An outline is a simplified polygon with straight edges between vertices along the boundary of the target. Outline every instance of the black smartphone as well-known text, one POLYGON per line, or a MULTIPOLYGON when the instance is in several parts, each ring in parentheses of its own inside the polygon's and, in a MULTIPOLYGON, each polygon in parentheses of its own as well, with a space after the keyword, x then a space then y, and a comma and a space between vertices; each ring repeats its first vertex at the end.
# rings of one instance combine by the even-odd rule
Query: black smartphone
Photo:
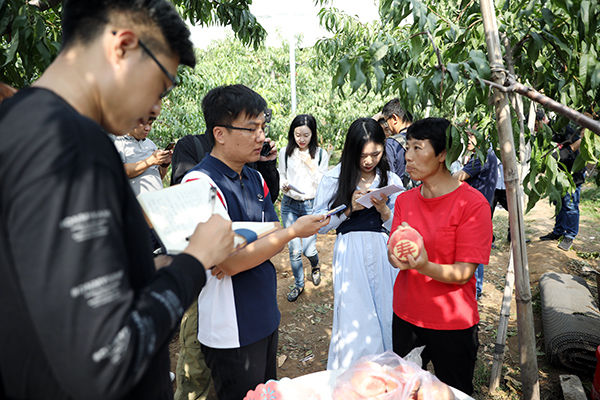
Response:
POLYGON ((168 144, 165 148, 165 150, 172 150, 175 146, 175 142, 172 142, 168 144))
POLYGON ((265 141, 262 146, 262 148, 260 154, 261 156, 265 156, 266 157, 270 155, 271 151, 271 145, 265 141))

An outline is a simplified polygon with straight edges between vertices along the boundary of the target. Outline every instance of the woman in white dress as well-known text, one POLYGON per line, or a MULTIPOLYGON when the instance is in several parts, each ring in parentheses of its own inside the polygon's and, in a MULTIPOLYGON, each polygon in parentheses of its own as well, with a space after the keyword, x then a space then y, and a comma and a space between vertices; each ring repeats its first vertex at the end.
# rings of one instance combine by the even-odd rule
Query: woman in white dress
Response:
POLYGON ((333 255, 334 311, 332 332, 327 369, 348 368, 352 363, 364 355, 380 353, 392 348, 392 315, 393 286, 398 271, 390 265, 387 256, 388 233, 391 226, 395 199, 398 193, 389 197, 371 198, 372 207, 366 208, 356 201, 370 190, 395 184, 402 188, 400 177, 390 171, 385 154, 385 135, 380 125, 372 118, 362 118, 353 122, 347 133, 340 164, 326 174, 321 181, 315 199, 314 214, 324 214, 329 210, 343 204, 347 205, 346 209, 332 216, 329 224, 322 228, 318 233, 325 233, 332 229, 338 230, 333 255))

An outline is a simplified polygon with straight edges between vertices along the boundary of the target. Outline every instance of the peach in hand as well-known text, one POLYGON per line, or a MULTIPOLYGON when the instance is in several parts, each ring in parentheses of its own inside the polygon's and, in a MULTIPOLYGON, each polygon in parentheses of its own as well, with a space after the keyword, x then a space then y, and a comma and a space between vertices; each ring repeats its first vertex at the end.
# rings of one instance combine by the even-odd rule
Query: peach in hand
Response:
POLYGON ((388 242, 388 247, 392 254, 397 257, 400 261, 407 262, 408 260, 407 255, 411 254, 414 259, 418 258, 424 246, 422 237, 418 231, 409 226, 399 225, 397 229, 392 234, 388 242))

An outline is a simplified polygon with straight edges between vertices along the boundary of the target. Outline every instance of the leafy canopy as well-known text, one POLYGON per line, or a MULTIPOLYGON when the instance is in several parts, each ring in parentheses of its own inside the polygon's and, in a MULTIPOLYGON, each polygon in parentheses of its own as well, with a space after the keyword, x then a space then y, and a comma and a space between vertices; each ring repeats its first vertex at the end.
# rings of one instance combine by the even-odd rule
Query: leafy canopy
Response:
MULTIPOLYGON (((0 0, 0 80, 18 88, 23 87, 35 81, 48 66, 58 53, 61 39, 61 24, 60 13, 63 0, 0 0)), ((181 15, 194 25, 208 26, 215 25, 231 26, 232 30, 242 43, 258 48, 265 38, 267 33, 248 9, 253 0, 172 0, 181 15)))
POLYGON ((362 89, 358 90, 357 95, 343 98, 328 90, 331 74, 315 63, 317 56, 315 49, 296 46, 296 84, 297 110, 293 113, 291 107, 291 96, 289 42, 285 42, 282 47, 260 47, 254 51, 232 37, 216 41, 204 50, 196 50, 197 65, 194 71, 183 67, 179 73, 182 83, 163 101, 163 109, 151 132, 151 138, 159 145, 166 144, 188 134, 204 134, 205 126, 201 108, 201 100, 208 91, 217 86, 231 84, 244 84, 261 94, 266 100, 273 113, 269 129, 269 137, 277 142, 278 149, 286 146, 289 126, 294 116, 303 113, 313 114, 317 121, 318 136, 321 146, 326 149, 330 147, 335 151, 341 150, 347 129, 354 120, 360 117, 367 117, 379 112, 385 101, 380 96, 362 89))
MULTIPOLYGON (((492 92, 483 80, 490 80, 492 68, 488 61, 484 29, 479 4, 472 0, 450 1, 380 0, 380 22, 365 25, 331 7, 320 12, 321 23, 334 33, 334 37, 317 43, 322 65, 329 65, 332 69, 334 87, 343 90, 344 84, 349 84, 353 93, 363 86, 370 91, 399 97, 403 106, 418 117, 443 116, 453 121, 452 135, 466 139, 465 128, 475 126, 481 137, 488 137, 489 141, 479 141, 482 156, 488 146, 497 147, 498 137, 494 118, 495 112, 490 100, 492 92)), ((574 109, 591 113, 598 120, 600 93, 600 8, 597 0, 496 0, 495 4, 500 37, 512 52, 512 59, 507 59, 519 81, 574 109)), ((557 145, 551 141, 552 134, 543 131, 533 135, 526 126, 523 133, 527 144, 532 146, 528 175, 525 179, 525 188, 530 200, 529 209, 544 195, 552 201, 559 200, 566 191, 575 189, 571 177, 558 168, 554 155, 557 145)), ((575 165, 580 167, 589 162, 597 163, 600 156, 600 139, 589 132, 584 132, 581 155, 575 165)), ((551 128, 561 133, 568 121, 558 116, 551 128)), ((462 150, 461 146, 449 150, 449 163, 457 158, 462 150)), ((519 123, 514 112, 513 131, 519 135, 519 123)), ((525 114, 529 109, 529 101, 525 99, 525 114)))

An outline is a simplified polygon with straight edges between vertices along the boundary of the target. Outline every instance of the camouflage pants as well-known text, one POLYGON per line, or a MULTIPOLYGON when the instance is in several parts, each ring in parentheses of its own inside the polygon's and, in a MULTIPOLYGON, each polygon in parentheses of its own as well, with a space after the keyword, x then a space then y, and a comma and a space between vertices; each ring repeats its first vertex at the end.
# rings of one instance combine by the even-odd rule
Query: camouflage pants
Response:
POLYGON ((181 322, 180 331, 180 352, 176 369, 176 378, 177 388, 173 398, 176 400, 205 400, 209 392, 212 382, 210 369, 205 362, 204 356, 201 350, 197 335, 198 323, 198 305, 195 301, 190 308, 185 312, 181 322))

